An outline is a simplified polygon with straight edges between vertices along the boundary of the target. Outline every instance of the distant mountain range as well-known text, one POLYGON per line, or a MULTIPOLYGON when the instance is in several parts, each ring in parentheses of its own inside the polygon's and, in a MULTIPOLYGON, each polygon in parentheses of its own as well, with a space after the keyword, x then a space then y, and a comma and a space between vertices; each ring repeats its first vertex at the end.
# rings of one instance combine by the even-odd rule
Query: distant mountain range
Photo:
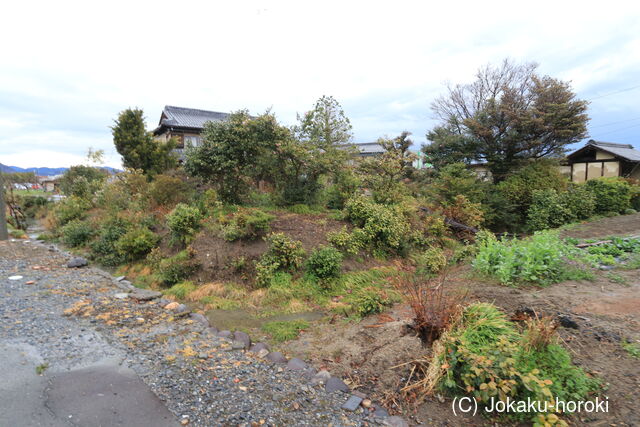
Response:
MULTIPOLYGON (((27 172, 34 172, 38 176, 51 176, 63 174, 68 168, 50 168, 46 167, 36 168, 38 167, 23 168, 12 166, 8 166, 0 163, 0 172, 6 173, 27 172)), ((105 166, 100 168, 106 170, 113 174, 119 172, 121 170, 110 167, 105 166)))

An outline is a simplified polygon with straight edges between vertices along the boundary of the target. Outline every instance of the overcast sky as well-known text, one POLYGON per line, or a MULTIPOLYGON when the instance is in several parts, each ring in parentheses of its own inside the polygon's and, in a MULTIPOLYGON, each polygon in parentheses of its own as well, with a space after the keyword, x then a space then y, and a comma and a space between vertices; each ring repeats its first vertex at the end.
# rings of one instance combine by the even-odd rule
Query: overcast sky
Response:
POLYGON ((283 124, 294 124, 297 112, 308 111, 320 95, 334 95, 352 122, 356 142, 364 142, 410 130, 417 145, 426 141, 425 134, 435 124, 428 106, 442 92, 446 82, 469 82, 480 65, 499 62, 506 57, 540 63, 539 72, 570 81, 579 97, 590 100, 590 134, 593 139, 629 143, 640 149, 640 3, 631 1, 585 2, 546 1, 524 2, 328 1, 169 1, 24 1, 3 3, 0 34, 0 163, 23 167, 58 167, 81 163, 89 147, 106 150, 108 165, 120 166, 120 159, 112 145, 110 127, 119 111, 135 106, 145 110, 149 130, 156 126, 164 104, 228 112, 243 108, 257 114, 271 108, 283 124))

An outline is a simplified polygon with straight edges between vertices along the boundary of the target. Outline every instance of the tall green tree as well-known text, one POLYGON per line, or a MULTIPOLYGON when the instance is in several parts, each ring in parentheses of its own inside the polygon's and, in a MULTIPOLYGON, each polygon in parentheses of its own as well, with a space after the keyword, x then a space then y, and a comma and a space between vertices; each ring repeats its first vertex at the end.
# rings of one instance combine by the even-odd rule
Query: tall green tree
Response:
POLYGON ((331 96, 322 96, 316 103, 313 109, 298 117, 299 125, 294 128, 298 138, 303 141, 312 141, 321 146, 330 147, 340 144, 345 144, 351 142, 353 138, 352 126, 349 120, 338 101, 331 96))
POLYGON ((126 168, 141 169, 146 175, 151 176, 161 173, 176 166, 176 157, 173 152, 175 141, 162 142, 154 140, 153 135, 147 131, 142 109, 126 109, 120 113, 112 128, 113 140, 118 152, 122 157, 123 164, 126 168))
POLYGON ((537 65, 533 63, 516 64, 506 59, 500 66, 488 65, 478 70, 474 83, 449 86, 446 94, 436 99, 432 105, 432 110, 441 123, 426 135, 431 144, 423 146, 423 151, 436 167, 453 162, 487 161, 495 182, 502 181, 508 174, 527 160, 548 157, 558 157, 565 153, 566 146, 587 137, 587 101, 578 99, 568 83, 548 76, 541 76, 536 71, 537 65))

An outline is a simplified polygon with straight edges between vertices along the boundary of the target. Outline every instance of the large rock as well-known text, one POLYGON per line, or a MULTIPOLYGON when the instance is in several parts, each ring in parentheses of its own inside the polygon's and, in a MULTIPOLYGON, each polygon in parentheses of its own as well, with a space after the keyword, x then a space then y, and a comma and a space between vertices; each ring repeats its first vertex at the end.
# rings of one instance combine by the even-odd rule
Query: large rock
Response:
POLYGON ((326 370, 322 370, 315 374, 311 380, 311 384, 314 385, 320 384, 324 384, 331 378, 331 374, 326 370))
POLYGON ((191 319, 201 324, 206 327, 210 326, 209 325, 209 322, 207 318, 203 315, 199 313, 191 313, 190 316, 191 319))
POLYGON ((78 268, 83 267, 88 265, 88 261, 85 258, 81 257, 75 257, 68 261, 67 266, 69 268, 78 268))
POLYGON ((262 350, 269 350, 269 346, 266 344, 262 342, 260 342, 251 346, 250 350, 249 351, 254 353, 258 353, 262 350))
POLYGON ((251 345, 251 340, 248 334, 244 332, 240 331, 235 331, 234 334, 234 340, 237 341, 242 342, 244 346, 244 349, 249 349, 251 345))
POLYGON ((287 359, 286 358, 281 352, 270 352, 266 357, 266 359, 271 361, 275 363, 287 363, 287 359))
POLYGON ((402 418, 398 416, 392 416, 390 417, 384 418, 382 422, 384 426, 393 427, 409 427, 409 424, 402 418))
POLYGON ((325 390, 328 392, 333 392, 338 391, 345 392, 345 393, 350 391, 349 387, 339 378, 335 377, 330 377, 326 382, 325 386, 325 390))
POLYGON ((356 410, 360 405, 363 400, 361 397, 352 394, 348 399, 341 407, 341 408, 352 412, 356 410))
POLYGON ((137 300, 144 301, 148 301, 162 297, 162 293, 155 291, 147 289, 136 289, 129 294, 129 297, 137 300))
POLYGON ((231 339, 232 335, 232 332, 228 330, 224 330, 217 333, 217 336, 223 338, 227 338, 231 339))
POLYGON ((293 358, 288 362, 287 366, 287 370, 292 370, 299 371, 304 370, 309 366, 301 359, 297 358, 293 358))

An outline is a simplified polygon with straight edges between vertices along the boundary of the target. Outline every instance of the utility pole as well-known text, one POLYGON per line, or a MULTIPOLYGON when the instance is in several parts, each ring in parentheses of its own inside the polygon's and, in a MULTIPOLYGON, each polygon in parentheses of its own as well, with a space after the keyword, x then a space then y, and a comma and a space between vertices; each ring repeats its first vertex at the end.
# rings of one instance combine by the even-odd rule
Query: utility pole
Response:
POLYGON ((3 173, 0 172, 0 241, 4 240, 8 240, 8 234, 6 218, 6 209, 4 195, 4 180, 3 173))

